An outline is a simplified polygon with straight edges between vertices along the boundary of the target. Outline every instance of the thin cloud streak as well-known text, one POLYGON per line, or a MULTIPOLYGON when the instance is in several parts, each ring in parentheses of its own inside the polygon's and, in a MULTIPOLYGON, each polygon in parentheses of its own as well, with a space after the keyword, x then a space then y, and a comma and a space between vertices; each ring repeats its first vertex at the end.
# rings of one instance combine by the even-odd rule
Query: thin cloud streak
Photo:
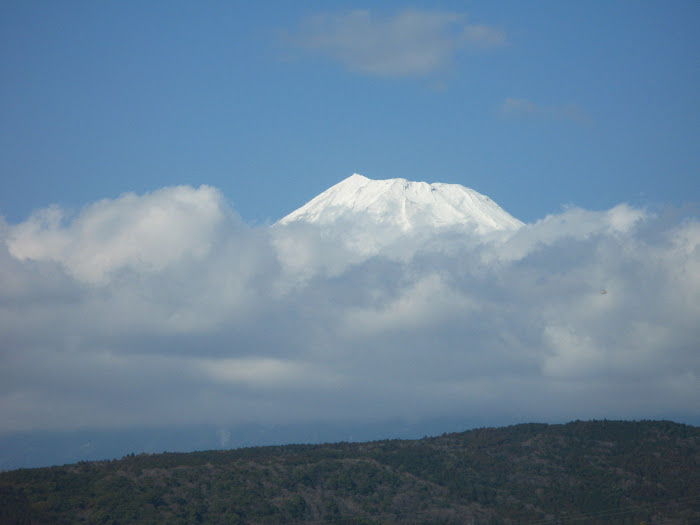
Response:
POLYGON ((0 226, 0 432, 46 429, 101 428, 208 423, 360 422, 450 416, 494 417, 549 421, 597 417, 673 417, 698 422, 700 311, 700 224, 694 217, 670 225, 647 211, 623 205, 601 212, 570 208, 512 232, 487 237, 459 231, 392 238, 357 252, 350 224, 326 231, 310 225, 248 227, 215 188, 177 187, 96 202, 70 219, 58 207, 38 212, 21 224, 0 226))
POLYGON ((575 122, 579 124, 586 125, 592 124, 592 119, 585 110, 576 104, 570 104, 561 106, 537 104, 527 99, 517 98, 507 98, 500 107, 500 112, 503 117, 517 119, 544 119, 567 120, 575 122))
POLYGON ((468 24, 464 14, 441 11, 424 11, 408 9, 391 16, 377 16, 368 11, 354 11, 344 14, 320 14, 306 18, 302 23, 297 35, 292 38, 293 42, 310 53, 324 56, 342 64, 350 71, 365 74, 390 77, 421 77, 443 70, 451 66, 459 52, 492 49, 506 45, 507 40, 505 31, 485 25, 468 24))

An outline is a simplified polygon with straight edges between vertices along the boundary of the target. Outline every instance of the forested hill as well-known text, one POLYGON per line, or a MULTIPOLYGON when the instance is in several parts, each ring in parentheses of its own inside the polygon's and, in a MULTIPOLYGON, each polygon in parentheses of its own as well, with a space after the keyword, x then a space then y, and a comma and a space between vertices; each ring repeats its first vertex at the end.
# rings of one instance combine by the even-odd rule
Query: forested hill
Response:
POLYGON ((128 456, 118 460, 82 463, 60 467, 18 470, 0 473, 0 523, 356 523, 585 523, 700 523, 700 428, 664 421, 578 421, 562 425, 525 424, 501 428, 486 428, 425 439, 248 448, 239 450, 128 456))

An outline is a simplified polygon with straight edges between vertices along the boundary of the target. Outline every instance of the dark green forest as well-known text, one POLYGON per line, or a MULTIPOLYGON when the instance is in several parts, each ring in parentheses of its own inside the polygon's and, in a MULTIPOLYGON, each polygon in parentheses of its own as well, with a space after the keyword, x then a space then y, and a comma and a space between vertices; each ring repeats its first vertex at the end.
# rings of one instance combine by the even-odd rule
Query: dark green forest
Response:
POLYGON ((79 463, 57 467, 17 470, 0 473, 0 524, 83 523, 116 524, 139 523, 201 523, 228 524, 325 523, 348 524, 402 523, 549 524, 659 523, 700 524, 700 428, 666 421, 577 421, 562 425, 524 424, 501 428, 485 428, 414 440, 390 440, 365 443, 346 443, 261 447, 222 451, 129 455, 118 460, 79 463))

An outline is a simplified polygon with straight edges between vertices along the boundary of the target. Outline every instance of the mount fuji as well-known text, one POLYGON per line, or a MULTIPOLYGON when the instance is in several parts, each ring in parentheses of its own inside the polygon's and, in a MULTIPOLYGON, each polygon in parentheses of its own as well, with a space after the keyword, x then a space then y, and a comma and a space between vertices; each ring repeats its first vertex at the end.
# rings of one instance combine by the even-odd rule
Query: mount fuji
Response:
POLYGON ((282 226, 297 223, 306 223, 324 227, 334 227, 344 223, 352 223, 392 230, 396 233, 408 234, 417 230, 454 228, 463 229, 482 234, 498 231, 516 230, 524 224, 510 215, 488 197, 473 190, 457 184, 414 182, 399 178, 384 180, 373 180, 358 174, 354 174, 325 191, 300 208, 280 220, 277 224, 282 226))

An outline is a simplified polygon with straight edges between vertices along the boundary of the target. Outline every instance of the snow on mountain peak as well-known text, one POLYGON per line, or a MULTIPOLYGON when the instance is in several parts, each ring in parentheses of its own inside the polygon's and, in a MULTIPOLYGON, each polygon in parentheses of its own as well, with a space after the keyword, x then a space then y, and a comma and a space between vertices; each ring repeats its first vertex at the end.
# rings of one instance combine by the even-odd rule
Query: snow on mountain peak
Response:
POLYGON ((473 190, 457 184, 414 182, 399 178, 383 180, 373 180, 356 173, 322 193, 300 208, 280 220, 277 224, 286 225, 299 221, 324 226, 331 226, 335 223, 361 217, 381 225, 397 227, 404 232, 422 228, 467 227, 479 233, 486 233, 499 230, 513 230, 523 226, 521 222, 507 213, 488 197, 473 190))

